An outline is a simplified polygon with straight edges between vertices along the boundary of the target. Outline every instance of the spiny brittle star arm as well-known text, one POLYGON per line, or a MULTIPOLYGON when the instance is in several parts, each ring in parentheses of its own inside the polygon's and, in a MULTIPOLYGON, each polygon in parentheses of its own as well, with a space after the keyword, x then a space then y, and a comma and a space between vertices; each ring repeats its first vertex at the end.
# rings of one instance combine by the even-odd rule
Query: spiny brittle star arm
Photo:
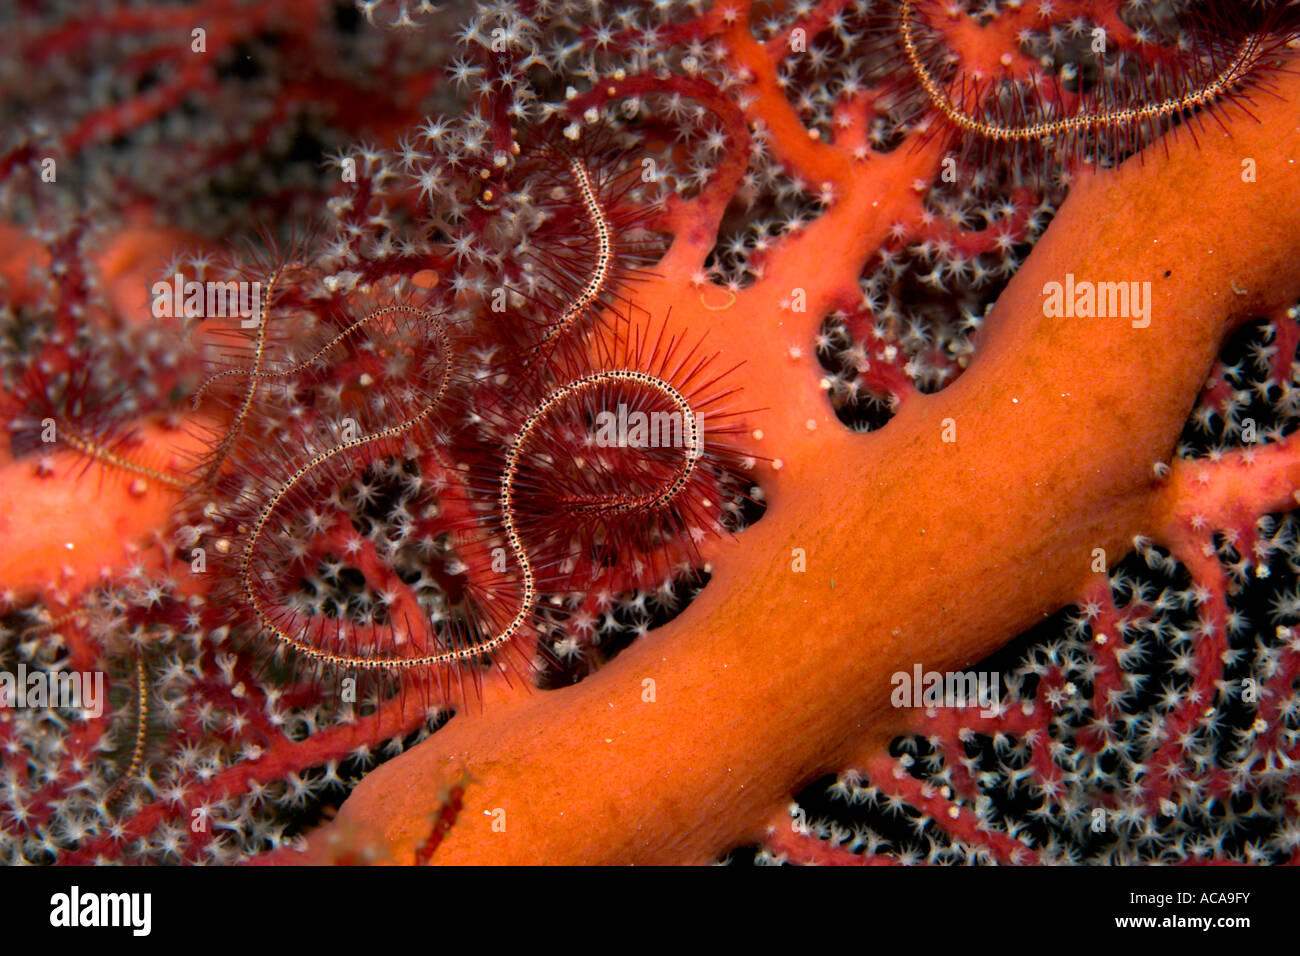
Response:
POLYGON ((951 98, 925 64, 916 42, 916 32, 919 22, 915 9, 915 0, 903 0, 900 12, 899 30, 907 58, 913 72, 929 100, 949 121, 962 130, 998 141, 1029 141, 1079 130, 1121 126, 1174 116, 1210 105, 1240 87, 1263 56, 1263 45, 1258 34, 1252 34, 1243 41, 1232 61, 1209 82, 1183 94, 1135 107, 1110 107, 1085 111, 1074 116, 1017 126, 984 121, 970 115, 951 98))

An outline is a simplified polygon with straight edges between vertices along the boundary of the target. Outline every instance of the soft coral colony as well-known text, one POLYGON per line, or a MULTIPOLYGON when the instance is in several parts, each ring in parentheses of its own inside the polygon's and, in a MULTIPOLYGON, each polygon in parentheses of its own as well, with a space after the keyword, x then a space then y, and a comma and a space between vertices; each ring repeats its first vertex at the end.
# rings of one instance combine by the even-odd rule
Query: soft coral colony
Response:
POLYGON ((427 3, 209 3, 26 20, 9 62, 49 66, 21 133, 6 145, 0 477, 0 670, 107 674, 108 707, 9 707, 1 712, 0 855, 16 862, 710 862, 748 846, 761 862, 1293 862, 1300 857, 1300 637, 1296 352, 1299 243, 1294 4, 1114 0, 480 4, 440 12, 427 3), (994 707, 893 708, 893 674, 1005 669, 1006 692, 994 707), (1043 290, 1077 282, 1148 289, 1141 321, 1094 307, 1064 319, 1043 308, 1043 290), (243 316, 149 306, 178 277, 201 288, 248 290, 243 316), (205 237, 259 217, 264 230, 238 254, 205 237), (329 160, 313 174, 291 160, 329 147, 329 160))

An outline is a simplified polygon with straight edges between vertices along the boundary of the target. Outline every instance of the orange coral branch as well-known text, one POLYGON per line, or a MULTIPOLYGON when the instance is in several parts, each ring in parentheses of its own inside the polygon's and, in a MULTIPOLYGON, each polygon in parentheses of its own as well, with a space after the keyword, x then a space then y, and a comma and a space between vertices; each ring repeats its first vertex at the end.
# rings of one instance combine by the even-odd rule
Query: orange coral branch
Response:
MULTIPOLYGON (((114 464, 67 451, 53 453, 46 469, 34 460, 12 461, 7 454, 0 456, 0 537, 6 544, 0 551, 0 581, 8 592, 20 594, 38 591, 52 581, 61 592, 75 595, 105 572, 139 551, 139 543, 158 528, 164 527, 181 493, 176 487, 122 471, 114 464), (32 515, 40 515, 41 535, 22 533, 32 525, 32 515)), ((143 424, 138 430, 139 443, 133 457, 155 459, 159 474, 183 472, 186 454, 197 455, 203 446, 200 439, 183 431, 157 424, 143 424)))

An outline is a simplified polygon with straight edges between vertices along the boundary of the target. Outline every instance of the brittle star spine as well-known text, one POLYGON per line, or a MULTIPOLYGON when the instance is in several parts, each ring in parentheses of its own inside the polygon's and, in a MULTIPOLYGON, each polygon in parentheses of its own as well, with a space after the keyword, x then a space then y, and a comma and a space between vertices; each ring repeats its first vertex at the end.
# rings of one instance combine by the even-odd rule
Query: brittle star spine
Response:
POLYGON ((1136 107, 1109 108, 1082 112, 1074 116, 1017 126, 992 123, 971 116, 948 95, 926 66, 917 47, 915 32, 919 24, 915 9, 915 0, 903 0, 900 15, 900 31, 906 55, 913 72, 929 100, 946 118, 960 129, 997 141, 1027 141, 1075 131, 1127 125, 1174 116, 1209 105, 1241 85, 1263 55, 1262 38, 1253 33, 1243 41, 1231 63, 1207 84, 1182 95, 1136 107))
POLYGON ((519 565, 524 584, 520 610, 512 621, 492 643, 494 647, 502 644, 521 629, 529 614, 536 596, 535 574, 516 528, 514 486, 523 449, 539 425, 568 398, 610 383, 634 383, 648 386, 668 398, 682 414, 686 438, 685 460, 677 475, 665 490, 643 496, 641 500, 621 501, 614 510, 620 512, 655 509, 671 503, 685 486, 696 468, 701 447, 698 420, 686 397, 670 384, 647 373, 633 370, 610 370, 592 373, 561 386, 550 393, 526 418, 506 456, 506 465, 501 481, 499 500, 507 540, 514 558, 519 565))
POLYGON ((253 403, 256 391, 256 379, 264 356, 267 320, 268 313, 275 288, 283 271, 283 267, 272 272, 267 282, 267 290, 260 307, 255 344, 252 378, 240 407, 231 423, 228 433, 218 447, 203 479, 203 483, 207 484, 214 480, 233 447, 243 423, 253 403))
POLYGON ((148 672, 142 657, 136 657, 135 662, 136 685, 137 695, 136 730, 132 754, 129 765, 112 785, 106 794, 105 802, 110 802, 135 781, 143 762, 149 706, 148 689, 148 672))
POLYGON ((388 307, 376 310, 341 331, 328 342, 307 358, 288 367, 279 369, 239 368, 230 368, 215 373, 205 380, 196 391, 191 400, 193 407, 197 407, 206 389, 217 379, 227 376, 244 376, 265 381, 289 377, 307 370, 342 341, 377 318, 392 312, 394 307, 388 307))
MULTIPOLYGON (((683 416, 685 443, 684 463, 665 489, 618 502, 606 509, 611 513, 657 509, 671 503, 688 483, 700 456, 701 440, 698 419, 685 396, 671 385, 647 373, 631 370, 613 370, 593 373, 554 389, 525 419, 507 453, 498 497, 506 539, 513 557, 520 568, 521 588, 518 611, 509 623, 490 638, 472 647, 398 659, 347 656, 326 652, 288 634, 273 622, 252 585, 252 559, 258 542, 275 507, 310 470, 344 450, 406 430, 436 407, 436 398, 415 418, 321 453, 299 468, 268 501, 255 523, 241 560, 240 576, 244 592, 264 628, 278 640, 308 657, 336 665, 347 665, 370 669, 401 670, 455 663, 492 652, 510 642, 525 627, 537 598, 536 575, 517 528, 515 488, 522 453, 540 425, 567 399, 611 383, 632 383, 648 386, 666 397, 683 416)), ((602 507, 596 502, 586 506, 590 511, 602 507)))
POLYGON ((173 488, 183 489, 188 485, 180 479, 153 468, 135 462, 115 453, 94 441, 65 430, 62 440, 74 449, 91 458, 113 467, 133 473, 173 488))
POLYGON ((578 158, 570 156, 568 160, 569 168, 576 184, 597 239, 596 261, 592 273, 582 291, 565 309, 557 321, 549 327, 542 340, 543 347, 568 328, 584 310, 596 302, 612 271, 613 258, 611 225, 600 204, 590 173, 578 158))
POLYGON ((381 314, 407 312, 429 320, 437 336, 442 362, 437 388, 422 409, 407 419, 369 434, 343 442, 314 456, 298 468, 268 499, 255 521, 240 559, 239 578, 243 592, 263 628, 281 642, 309 657, 335 664, 344 664, 368 668, 408 667, 439 662, 439 658, 456 659, 456 652, 419 659, 387 660, 351 657, 327 653, 290 635, 274 623, 253 586, 253 558, 258 544, 275 509, 302 479, 317 467, 338 455, 374 442, 395 437, 406 432, 433 413, 441 403, 449 387, 451 372, 450 340, 444 323, 431 313, 401 305, 377 310, 362 321, 369 321, 381 314))

